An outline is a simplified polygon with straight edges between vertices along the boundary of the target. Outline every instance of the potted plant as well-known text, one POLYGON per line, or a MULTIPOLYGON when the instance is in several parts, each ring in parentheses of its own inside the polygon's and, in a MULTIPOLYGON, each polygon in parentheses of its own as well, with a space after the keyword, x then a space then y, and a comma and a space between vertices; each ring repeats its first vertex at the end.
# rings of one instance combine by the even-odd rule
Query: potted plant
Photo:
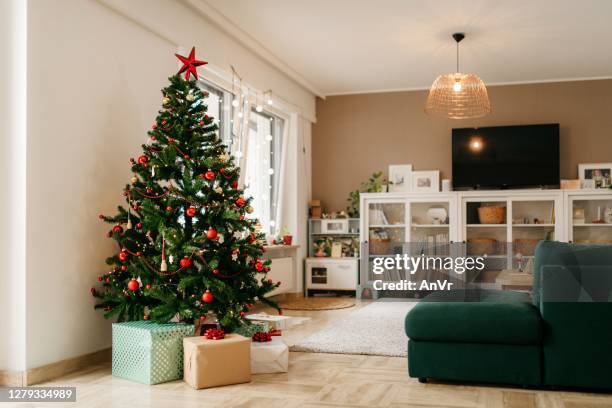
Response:
POLYGON ((367 182, 362 182, 358 190, 353 191, 349 193, 347 212, 349 217, 354 218, 359 218, 360 193, 365 192, 385 192, 388 184, 389 184, 383 176, 383 172, 381 171, 372 174, 367 182))

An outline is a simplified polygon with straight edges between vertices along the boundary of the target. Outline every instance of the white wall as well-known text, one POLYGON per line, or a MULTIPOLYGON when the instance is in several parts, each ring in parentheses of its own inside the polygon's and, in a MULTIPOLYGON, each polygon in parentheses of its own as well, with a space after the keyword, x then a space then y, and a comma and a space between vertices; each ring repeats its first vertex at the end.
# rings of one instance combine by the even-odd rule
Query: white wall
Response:
POLYGON ((26 62, 26 5, 20 0, 0 0, 0 81, 0 261, 0 325, 2 332, 0 336, 0 370, 22 371, 25 367, 25 275, 26 271, 25 246, 25 228, 26 212, 25 208, 26 102, 26 77, 24 69, 26 62))
MULTIPOLYGON (((107 227, 96 218, 99 212, 111 213, 122 200, 121 190, 129 177, 129 157, 137 155, 160 105, 160 90, 178 67, 173 54, 177 46, 188 48, 195 44, 199 56, 209 61, 213 67, 228 69, 231 62, 254 85, 263 89, 272 88, 275 94, 299 107, 301 115, 314 118, 314 96, 215 28, 194 10, 179 1, 112 0, 30 0, 28 4, 28 32, 27 263, 27 369, 102 349, 110 345, 110 326, 93 307, 94 302, 88 291, 100 273, 105 270, 104 259, 117 248, 104 235, 107 227)), ((294 218, 298 207, 305 207, 305 203, 294 203, 294 218)))

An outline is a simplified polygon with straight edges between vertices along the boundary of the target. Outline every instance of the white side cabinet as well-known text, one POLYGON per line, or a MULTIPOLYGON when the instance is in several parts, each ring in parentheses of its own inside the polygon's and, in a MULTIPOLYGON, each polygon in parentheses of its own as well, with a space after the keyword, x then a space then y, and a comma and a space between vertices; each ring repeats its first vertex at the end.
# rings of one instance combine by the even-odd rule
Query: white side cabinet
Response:
POLYGON ((322 257, 318 258, 306 258, 306 289, 308 295, 308 290, 316 289, 321 290, 348 290, 353 291, 357 288, 358 260, 355 258, 327 258, 322 257))
POLYGON ((568 242, 583 243, 612 243, 612 190, 593 190, 589 191, 581 190, 572 190, 565 192, 566 202, 566 209, 565 213, 566 223, 566 234, 568 242))

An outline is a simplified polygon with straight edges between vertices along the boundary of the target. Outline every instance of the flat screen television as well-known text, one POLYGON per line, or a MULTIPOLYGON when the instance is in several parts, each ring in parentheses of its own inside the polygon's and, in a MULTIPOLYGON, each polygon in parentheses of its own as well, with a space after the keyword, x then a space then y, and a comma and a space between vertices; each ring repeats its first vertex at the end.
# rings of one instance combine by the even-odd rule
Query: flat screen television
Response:
POLYGON ((495 188, 558 187, 560 183, 559 164, 559 124, 543 124, 539 125, 504 126, 473 128, 460 128, 452 130, 452 181, 454 189, 495 188))

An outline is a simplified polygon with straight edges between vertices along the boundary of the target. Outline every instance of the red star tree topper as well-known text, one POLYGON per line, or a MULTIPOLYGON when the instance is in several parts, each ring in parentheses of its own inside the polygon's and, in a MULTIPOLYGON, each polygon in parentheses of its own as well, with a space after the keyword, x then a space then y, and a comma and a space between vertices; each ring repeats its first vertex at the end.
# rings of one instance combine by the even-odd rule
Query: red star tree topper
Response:
POLYGON ((197 81, 198 78, 197 67, 207 64, 208 62, 200 60, 195 59, 195 47, 192 47, 188 57, 182 56, 178 54, 174 55, 181 61, 183 65, 180 69, 177 74, 178 75, 185 73, 185 78, 188 82, 192 73, 197 81))

